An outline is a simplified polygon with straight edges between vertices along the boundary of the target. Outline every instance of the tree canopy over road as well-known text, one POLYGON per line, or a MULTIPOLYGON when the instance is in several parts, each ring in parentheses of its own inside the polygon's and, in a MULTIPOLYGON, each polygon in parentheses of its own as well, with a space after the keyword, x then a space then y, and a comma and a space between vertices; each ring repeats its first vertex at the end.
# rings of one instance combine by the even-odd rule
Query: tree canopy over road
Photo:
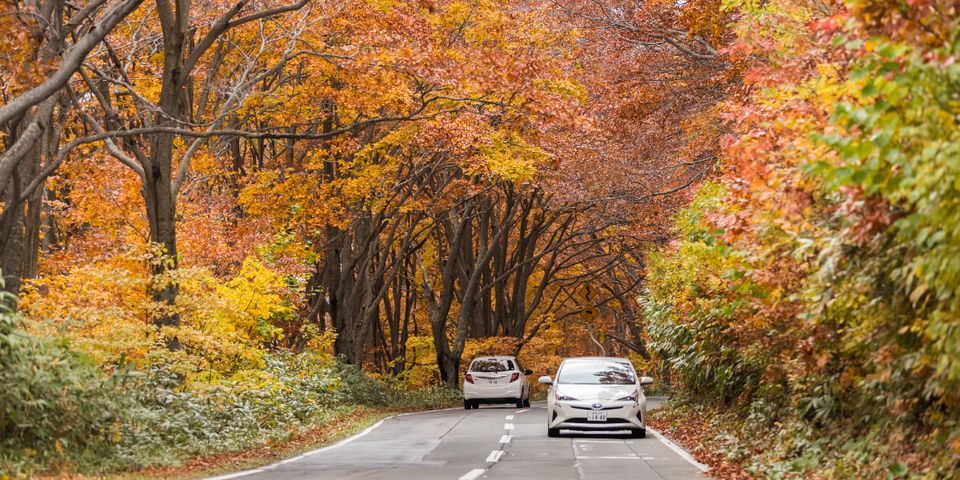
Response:
POLYGON ((758 475, 865 477, 914 474, 933 478, 954 470, 960 451, 960 191, 957 132, 958 6, 946 0, 646 0, 84 0, 4 0, 0 8, 0 265, 5 293, 0 333, 0 458, 5 470, 22 474, 57 467, 96 471, 175 463, 188 457, 243 449, 315 424, 318 410, 335 417, 358 405, 413 408, 448 402, 466 361, 476 354, 514 354, 539 373, 548 373, 566 356, 606 353, 629 356, 641 371, 672 381, 677 396, 733 422, 749 418, 728 461, 758 475))

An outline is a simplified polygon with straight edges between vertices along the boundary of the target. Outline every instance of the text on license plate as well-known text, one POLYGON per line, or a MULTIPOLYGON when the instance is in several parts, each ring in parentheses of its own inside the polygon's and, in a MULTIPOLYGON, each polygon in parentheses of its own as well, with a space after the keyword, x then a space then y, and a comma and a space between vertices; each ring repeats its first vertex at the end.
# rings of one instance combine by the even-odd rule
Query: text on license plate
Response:
POLYGON ((594 421, 601 422, 607 420, 607 412, 588 412, 588 421, 594 421))

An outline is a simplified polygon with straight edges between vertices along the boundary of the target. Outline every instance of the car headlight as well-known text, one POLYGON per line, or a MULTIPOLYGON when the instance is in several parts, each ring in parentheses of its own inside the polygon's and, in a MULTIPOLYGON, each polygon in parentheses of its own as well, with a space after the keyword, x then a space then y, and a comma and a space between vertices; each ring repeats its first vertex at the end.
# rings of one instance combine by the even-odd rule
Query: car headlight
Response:
POLYGON ((631 401, 636 402, 639 396, 639 392, 637 392, 632 393, 632 394, 618 398, 617 397, 616 401, 631 401))
POLYGON ((559 401, 578 401, 579 399, 569 396, 558 393, 556 396, 556 400, 559 401))

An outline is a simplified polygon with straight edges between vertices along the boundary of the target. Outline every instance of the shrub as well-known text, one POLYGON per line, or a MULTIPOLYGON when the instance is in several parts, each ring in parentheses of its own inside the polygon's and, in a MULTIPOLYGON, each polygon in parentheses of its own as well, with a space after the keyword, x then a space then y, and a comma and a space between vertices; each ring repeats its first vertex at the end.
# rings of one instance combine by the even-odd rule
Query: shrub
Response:
POLYGON ((0 472, 17 475, 45 469, 65 467, 87 473, 140 468, 155 465, 175 465, 185 458, 253 447, 270 440, 283 440, 301 429, 350 415, 358 406, 404 410, 450 406, 461 400, 459 391, 448 388, 405 389, 397 379, 373 379, 356 368, 315 352, 265 354, 262 369, 239 372, 226 380, 219 377, 204 383, 199 376, 186 383, 177 365, 157 361, 141 372, 125 366, 113 368, 113 374, 105 374, 88 358, 71 350, 65 340, 32 336, 17 328, 18 318, 5 309, 0 316, 0 414, 0 472))
POLYGON ((25 333, 19 328, 20 320, 8 307, 9 298, 4 291, 0 304, 0 463, 3 471, 20 472, 27 464, 60 461, 70 456, 81 461, 107 454, 119 437, 128 407, 127 399, 116 394, 120 377, 103 375, 89 358, 70 350, 66 341, 33 336, 25 333))

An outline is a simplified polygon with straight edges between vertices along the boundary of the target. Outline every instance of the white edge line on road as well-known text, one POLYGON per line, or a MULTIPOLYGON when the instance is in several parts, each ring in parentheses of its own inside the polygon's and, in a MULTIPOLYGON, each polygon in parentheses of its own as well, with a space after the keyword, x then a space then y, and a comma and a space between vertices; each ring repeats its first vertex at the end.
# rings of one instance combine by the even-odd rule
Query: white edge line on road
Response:
POLYGON ((245 476, 269 470, 285 464, 297 461, 309 456, 329 450, 337 448, 352 442, 368 434, 381 425, 388 419, 394 417, 392 416, 380 420, 359 433, 339 441, 331 445, 312 450, 293 457, 282 460, 266 466, 255 469, 233 473, 226 475, 208 478, 207 480, 226 480, 245 476))
POLYGON ((706 465, 699 462, 688 452, 665 437, 659 432, 647 426, 646 430, 650 432, 665 445, 685 460, 703 472, 707 472, 710 468, 706 465))
POLYGON ((229 474, 217 477, 213 477, 213 478, 209 480, 225 480, 244 476, 264 472, 260 469, 254 469, 256 470, 251 470, 229 474))
POLYGON ((512 436, 510 435, 504 435, 500 437, 499 443, 502 444, 510 443, 512 436))
POLYGON ((502 450, 493 450, 491 452, 486 459, 486 462, 493 463, 494 463, 498 462, 504 453, 504 451, 502 450))
POLYGON ((297 461, 309 456, 329 450, 337 448, 352 442, 368 434, 388 420, 394 418, 417 414, 455 410, 460 410, 459 407, 448 408, 398 414, 383 418, 362 431, 354 435, 341 440, 333 444, 300 454, 259 468, 232 473, 213 477, 209 477, 205 480, 227 480, 263 472, 285 464, 297 461))
POLYGON ((474 469, 462 476, 457 480, 474 480, 478 478, 486 472, 486 469, 474 469))

